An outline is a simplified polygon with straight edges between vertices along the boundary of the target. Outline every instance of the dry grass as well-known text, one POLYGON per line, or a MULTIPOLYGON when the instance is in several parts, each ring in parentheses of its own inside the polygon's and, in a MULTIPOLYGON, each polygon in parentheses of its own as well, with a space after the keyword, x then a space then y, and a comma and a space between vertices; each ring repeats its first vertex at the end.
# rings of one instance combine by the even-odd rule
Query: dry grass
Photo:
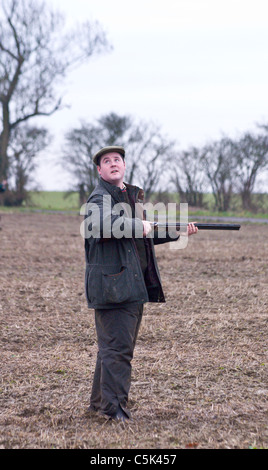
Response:
POLYGON ((80 217, 55 214, 6 214, 1 217, 0 306, 1 319, 0 448, 25 448, 152 449, 196 447, 202 449, 267 447, 267 369, 268 255, 268 226, 243 226, 240 232, 202 232, 190 238, 187 250, 173 251, 164 246, 157 247, 158 259, 167 298, 167 304, 147 304, 133 363, 133 379, 129 403, 135 420, 128 426, 106 422, 96 416, 88 416, 86 412, 95 362, 96 347, 93 311, 87 308, 84 296, 84 265, 83 242, 79 233, 80 217))

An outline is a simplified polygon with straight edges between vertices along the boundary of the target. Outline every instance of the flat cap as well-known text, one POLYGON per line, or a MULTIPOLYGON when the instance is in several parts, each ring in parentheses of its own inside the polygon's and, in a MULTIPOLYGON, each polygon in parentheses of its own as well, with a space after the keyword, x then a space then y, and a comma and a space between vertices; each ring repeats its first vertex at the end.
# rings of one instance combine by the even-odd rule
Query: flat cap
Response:
POLYGON ((92 158, 93 161, 95 165, 98 165, 99 158, 105 154, 108 153, 112 152, 116 152, 120 154, 123 158, 124 160, 125 155, 125 151, 123 147, 119 146, 108 146, 101 148, 97 153, 96 152, 92 158))

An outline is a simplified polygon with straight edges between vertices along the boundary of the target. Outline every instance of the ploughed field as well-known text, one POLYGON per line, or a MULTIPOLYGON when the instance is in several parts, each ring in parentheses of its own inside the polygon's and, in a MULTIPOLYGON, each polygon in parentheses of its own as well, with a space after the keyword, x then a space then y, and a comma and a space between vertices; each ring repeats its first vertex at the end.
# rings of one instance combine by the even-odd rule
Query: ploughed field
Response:
POLYGON ((156 248, 166 299, 166 304, 147 304, 135 352, 129 404, 134 420, 126 426, 87 414, 87 410, 97 351, 93 311, 87 308, 84 293, 84 264, 83 241, 80 235, 81 216, 56 214, 2 214, 0 222, 1 257, 0 285, 1 347, 0 414, 0 448, 13 448, 165 449, 186 448, 263 448, 268 446, 267 367, 268 259, 268 225, 244 225, 239 232, 202 232, 189 238, 187 247, 182 250, 171 250, 168 244, 156 248))

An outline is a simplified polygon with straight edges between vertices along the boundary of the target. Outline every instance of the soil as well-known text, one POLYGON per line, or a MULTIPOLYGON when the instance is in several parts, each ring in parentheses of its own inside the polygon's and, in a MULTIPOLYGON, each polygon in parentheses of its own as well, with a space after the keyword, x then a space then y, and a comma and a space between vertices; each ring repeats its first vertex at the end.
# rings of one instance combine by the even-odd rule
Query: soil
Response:
POLYGON ((147 304, 132 364, 133 368, 129 404, 134 419, 126 425, 112 422, 87 412, 97 350, 93 311, 87 308, 84 292, 84 261, 83 242, 80 232, 81 217, 77 215, 27 213, 23 214, 2 214, 0 222, 1 257, 0 262, 1 366, 0 399, 0 447, 18 449, 40 448, 135 449, 171 449, 268 448, 267 367, 268 259, 268 225, 243 225, 239 232, 200 231, 189 239, 186 249, 175 250, 166 245, 155 247, 166 297, 166 304, 147 304))

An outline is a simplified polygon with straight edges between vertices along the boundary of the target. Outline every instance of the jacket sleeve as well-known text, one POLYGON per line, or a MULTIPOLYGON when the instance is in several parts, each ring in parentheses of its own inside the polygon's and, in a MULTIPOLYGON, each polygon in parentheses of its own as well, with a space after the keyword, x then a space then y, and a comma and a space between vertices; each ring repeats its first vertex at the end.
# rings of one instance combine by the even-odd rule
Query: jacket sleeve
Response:
POLYGON ((133 218, 129 212, 127 205, 121 204, 111 205, 111 198, 104 195, 95 194, 88 202, 86 206, 86 214, 84 223, 85 237, 88 238, 92 237, 101 240, 101 239, 118 238, 116 239, 125 238, 143 238, 143 224, 141 218, 133 218))
POLYGON ((153 241, 155 245, 161 244, 169 242, 176 241, 180 238, 180 234, 179 236, 176 231, 169 232, 168 230, 164 229, 160 230, 155 230, 153 236, 153 241))

